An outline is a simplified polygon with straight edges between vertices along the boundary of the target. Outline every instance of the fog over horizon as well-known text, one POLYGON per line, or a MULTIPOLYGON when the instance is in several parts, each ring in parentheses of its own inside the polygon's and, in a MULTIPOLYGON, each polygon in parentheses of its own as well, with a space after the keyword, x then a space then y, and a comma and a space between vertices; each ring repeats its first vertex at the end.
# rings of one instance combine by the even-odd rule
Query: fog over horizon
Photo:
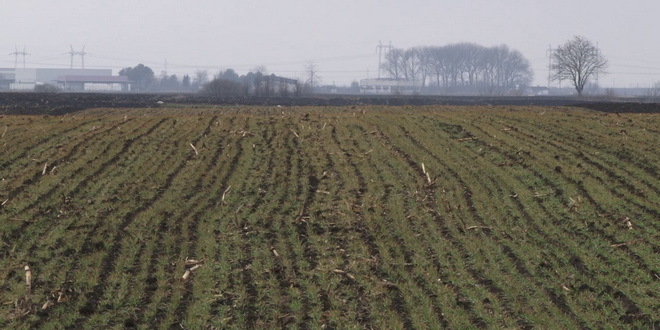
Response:
MULTIPOLYGON (((567 0, 541 2, 518 0, 481 0, 461 2, 416 0, 406 1, 349 0, 323 1, 283 0, 278 1, 238 0, 219 1, 203 0, 190 1, 158 0, 127 1, 71 0, 56 2, 41 0, 3 1, 0 10, 0 67, 14 68, 15 50, 27 52, 26 67, 68 68, 70 64, 70 44, 76 52, 85 47, 85 68, 111 68, 115 75, 121 69, 142 63, 152 68, 157 75, 166 70, 168 74, 191 75, 198 70, 207 70, 213 75, 224 69, 231 68, 242 74, 263 65, 269 73, 294 78, 304 77, 307 63, 315 63, 323 84, 349 85, 353 81, 378 76, 378 42, 403 49, 418 46, 440 46, 461 42, 469 42, 488 47, 504 44, 520 52, 530 61, 534 74, 533 85, 548 85, 548 49, 564 43, 578 34, 597 44, 609 62, 609 73, 598 79, 601 87, 647 87, 660 80, 660 21, 656 18, 660 10, 660 1, 645 0, 625 2, 588 0, 576 2, 567 0)), ((79 56, 74 59, 74 67, 79 68, 81 64, 79 56)), ((23 67, 23 56, 18 56, 18 68, 23 67)))

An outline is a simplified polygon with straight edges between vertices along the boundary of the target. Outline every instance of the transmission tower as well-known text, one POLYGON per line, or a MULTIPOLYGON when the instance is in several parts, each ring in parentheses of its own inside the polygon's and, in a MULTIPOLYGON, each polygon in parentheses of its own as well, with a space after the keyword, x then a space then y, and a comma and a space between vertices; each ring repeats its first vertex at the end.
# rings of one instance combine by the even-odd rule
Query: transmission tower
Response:
POLYGON ((87 53, 85 51, 85 46, 82 47, 81 51, 74 51, 74 50, 71 44, 70 47, 70 51, 64 54, 68 54, 71 56, 70 63, 70 68, 73 69, 74 56, 78 55, 81 56, 81 66, 83 70, 85 67, 84 57, 87 53))
POLYGON ((31 54, 26 52, 25 50, 25 46, 23 47, 23 51, 21 52, 19 52, 17 47, 15 45, 15 52, 8 54, 11 55, 15 55, 15 69, 17 68, 18 62, 18 56, 21 55, 23 56, 23 66, 24 70, 26 66, 25 59, 26 55, 31 55, 31 54))
POLYGON ((382 57, 382 53, 383 49, 385 49, 389 52, 393 47, 390 40, 389 45, 383 45, 381 41, 379 41, 379 43, 376 47, 378 51, 379 56, 378 69, 378 79, 382 78, 381 77, 381 71, 382 57))

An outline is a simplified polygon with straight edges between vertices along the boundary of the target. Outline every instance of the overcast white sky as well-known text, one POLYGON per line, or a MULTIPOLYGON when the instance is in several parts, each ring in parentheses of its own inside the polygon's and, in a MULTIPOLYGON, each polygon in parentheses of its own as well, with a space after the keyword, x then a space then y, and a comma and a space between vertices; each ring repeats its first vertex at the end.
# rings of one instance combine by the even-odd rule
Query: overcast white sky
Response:
MULTIPOLYGON (((535 74, 535 84, 547 85, 547 48, 567 41, 574 35, 582 35, 597 43, 610 62, 609 74, 600 79, 601 87, 646 87, 660 79, 660 0, 614 0, 464 0, 203 0, 0 0, 0 67, 14 67, 14 47, 28 51, 27 67, 68 67, 71 59, 67 53, 71 44, 77 51, 86 46, 85 68, 111 68, 115 70, 142 63, 151 67, 158 74, 167 67, 169 74, 192 73, 199 69, 207 69, 215 75, 220 69, 233 68, 241 74, 256 66, 264 65, 268 72, 296 78, 303 76, 304 66, 310 61, 316 63, 323 83, 341 85, 377 74, 378 58, 376 47, 379 41, 403 48, 425 45, 443 45, 456 42, 473 42, 486 46, 505 44, 520 51, 531 61, 535 74)), ((80 58, 75 58, 75 65, 80 66, 80 58)))

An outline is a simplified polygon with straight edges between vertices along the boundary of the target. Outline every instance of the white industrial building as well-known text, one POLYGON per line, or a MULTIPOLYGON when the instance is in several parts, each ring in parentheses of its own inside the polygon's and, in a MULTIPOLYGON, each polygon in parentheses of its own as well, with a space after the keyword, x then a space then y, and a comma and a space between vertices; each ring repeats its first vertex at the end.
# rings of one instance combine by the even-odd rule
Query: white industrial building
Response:
POLYGON ((89 91, 130 91, 130 82, 126 76, 112 76, 112 69, 66 69, 44 68, 0 68, 0 90, 25 91, 34 90, 35 86, 42 85, 49 85, 56 86, 65 91, 72 91, 76 92, 89 91))
POLYGON ((386 78, 378 78, 376 79, 362 79, 360 82, 360 92, 363 94, 413 94, 420 91, 422 87, 422 81, 409 81, 386 78))

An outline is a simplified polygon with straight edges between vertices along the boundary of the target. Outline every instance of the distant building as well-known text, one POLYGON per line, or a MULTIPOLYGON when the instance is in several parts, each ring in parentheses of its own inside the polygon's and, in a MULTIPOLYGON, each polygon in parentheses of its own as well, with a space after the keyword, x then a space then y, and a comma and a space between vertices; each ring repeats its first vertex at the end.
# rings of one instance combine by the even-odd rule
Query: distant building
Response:
POLYGON ((272 74, 262 76, 258 84, 259 89, 266 92, 263 94, 270 95, 274 95, 276 94, 281 96, 288 94, 293 93, 297 87, 298 82, 296 79, 286 78, 272 74))
POLYGON ((27 91, 34 90, 35 86, 42 85, 51 85, 56 86, 65 91, 81 92, 84 91, 129 91, 131 83, 126 76, 112 76, 112 69, 66 69, 44 68, 25 68, 7 69, 0 68, 0 90, 27 91))
POLYGON ((10 85, 14 82, 15 73, 13 68, 0 68, 0 91, 4 90, 8 90, 10 89, 10 85))
POLYGON ((526 88, 526 94, 530 96, 545 96, 549 95, 549 90, 547 87, 543 86, 530 86, 526 88))
POLYGON ((360 90, 361 94, 413 94, 419 92, 422 87, 422 81, 409 81, 386 78, 381 78, 379 79, 362 79, 360 82, 360 90))

